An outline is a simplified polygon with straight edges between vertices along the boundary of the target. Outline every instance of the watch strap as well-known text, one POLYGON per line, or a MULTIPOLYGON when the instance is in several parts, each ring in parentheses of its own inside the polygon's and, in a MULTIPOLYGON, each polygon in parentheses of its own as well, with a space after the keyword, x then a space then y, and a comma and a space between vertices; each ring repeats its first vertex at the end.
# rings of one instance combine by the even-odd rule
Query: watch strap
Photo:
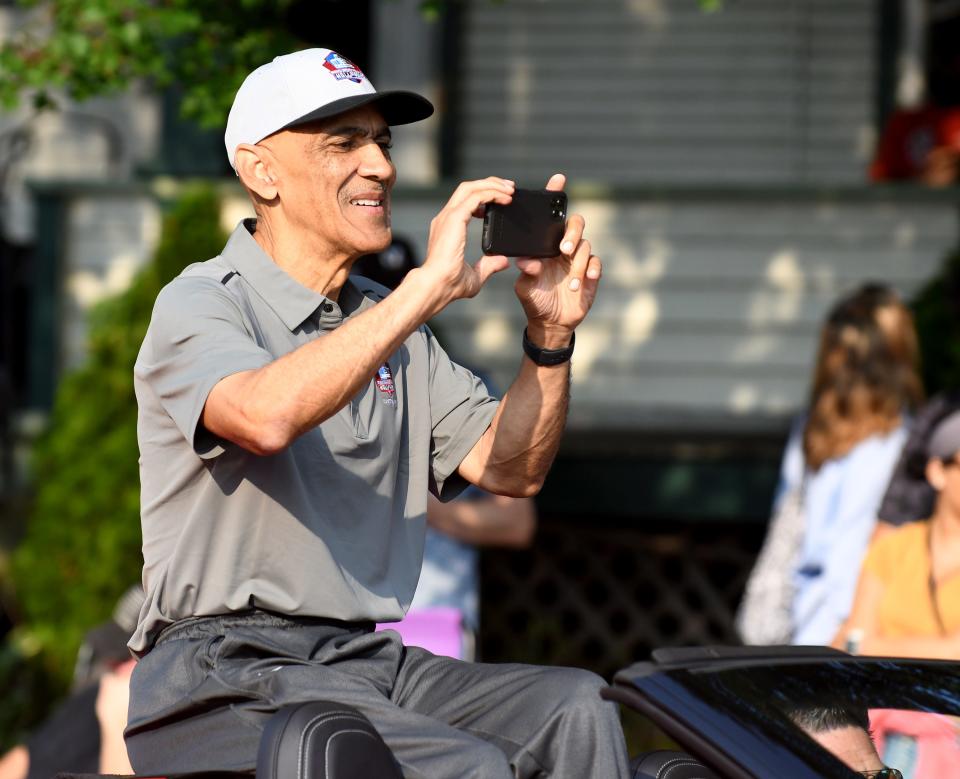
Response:
POLYGON ((575 332, 571 334, 571 339, 569 345, 560 349, 547 349, 537 346, 529 340, 526 327, 523 332, 522 344, 524 352, 536 365, 544 367, 559 365, 570 360, 574 350, 575 340, 575 332))

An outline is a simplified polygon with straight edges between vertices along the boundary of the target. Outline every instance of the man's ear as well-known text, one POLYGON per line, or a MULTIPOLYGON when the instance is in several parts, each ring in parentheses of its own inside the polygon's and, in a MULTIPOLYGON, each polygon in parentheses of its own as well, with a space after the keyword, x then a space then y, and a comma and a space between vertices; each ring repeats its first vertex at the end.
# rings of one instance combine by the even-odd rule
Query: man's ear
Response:
POLYGON ((272 201, 277 195, 277 186, 274 162, 268 149, 262 146, 247 144, 241 144, 236 147, 234 160, 238 175, 245 186, 266 201, 272 201))
POLYGON ((942 491, 945 486, 945 467, 943 461, 938 458, 934 457, 928 460, 925 471, 926 478, 929 484, 938 492, 942 491))

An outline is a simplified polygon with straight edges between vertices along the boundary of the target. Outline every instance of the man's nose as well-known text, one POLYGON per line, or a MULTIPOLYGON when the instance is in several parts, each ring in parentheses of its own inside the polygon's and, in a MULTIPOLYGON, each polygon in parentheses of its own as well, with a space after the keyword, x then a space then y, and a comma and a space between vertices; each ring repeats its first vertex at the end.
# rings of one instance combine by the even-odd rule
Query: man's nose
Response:
POLYGON ((393 175, 394 167, 392 162, 384 149, 376 143, 369 143, 364 146, 361 152, 362 156, 359 172, 362 176, 384 180, 388 179, 393 175))

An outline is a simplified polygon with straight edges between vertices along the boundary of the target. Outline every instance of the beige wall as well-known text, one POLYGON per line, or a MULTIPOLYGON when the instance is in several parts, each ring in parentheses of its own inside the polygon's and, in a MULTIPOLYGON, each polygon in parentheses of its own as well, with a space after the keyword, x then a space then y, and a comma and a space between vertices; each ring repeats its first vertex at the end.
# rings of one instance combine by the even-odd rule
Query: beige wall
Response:
POLYGON ((878 4, 872 0, 735 0, 715 13, 704 12, 698 0, 510 0, 506 3, 474 2, 464 4, 464 36, 460 53, 463 82, 454 99, 461 107, 458 153, 465 176, 505 175, 529 185, 559 168, 578 179, 636 185, 655 183, 861 183, 873 140, 878 4))

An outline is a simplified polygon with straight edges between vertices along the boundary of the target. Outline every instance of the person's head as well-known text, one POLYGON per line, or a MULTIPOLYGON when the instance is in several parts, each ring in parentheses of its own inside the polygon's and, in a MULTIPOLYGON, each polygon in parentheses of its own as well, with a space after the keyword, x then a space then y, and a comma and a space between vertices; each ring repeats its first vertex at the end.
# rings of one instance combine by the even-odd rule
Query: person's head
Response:
POLYGON ((228 117, 225 140, 228 157, 252 201, 260 222, 258 230, 294 230, 327 255, 353 259, 365 253, 383 250, 390 242, 390 194, 396 175, 390 156, 390 126, 418 121, 430 115, 434 108, 425 98, 410 92, 376 92, 364 74, 348 60, 327 49, 309 49, 278 57, 250 74, 239 89, 228 117))
POLYGON ((814 471, 829 459, 842 456, 870 435, 889 433, 898 425, 903 411, 915 407, 924 397, 919 371, 919 349, 912 316, 895 291, 883 285, 866 284, 840 300, 830 312, 822 329, 811 394, 810 411, 804 434, 804 454, 808 464, 814 471))
POLYGON ((859 707, 844 705, 806 707, 792 711, 789 715, 793 722, 815 741, 853 770, 864 772, 881 771, 884 767, 869 732, 869 720, 866 710, 859 707))
POLYGON ((94 627, 87 632, 79 649, 74 670, 73 688, 79 689, 98 679, 104 674, 129 661, 131 656, 127 645, 138 623, 140 609, 144 601, 144 594, 141 586, 137 584, 127 589, 118 601, 109 620, 94 627))
POLYGON ((360 257, 353 266, 351 273, 364 277, 382 285, 392 291, 401 283, 409 271, 418 266, 415 249, 407 239, 395 235, 390 245, 382 251, 360 257))
POLYGON ((901 457, 902 464, 892 478, 897 487, 890 489, 882 504, 879 519, 894 524, 930 518, 933 514, 938 494, 927 475, 927 468, 930 460, 928 449, 931 434, 945 418, 956 412, 960 412, 960 391, 948 391, 939 393, 931 398, 917 411, 910 424, 910 434, 904 445, 901 457))
POLYGON ((927 440, 926 450, 927 458, 925 473, 928 482, 937 494, 935 512, 946 510, 955 516, 960 516, 960 463, 957 458, 960 453, 960 406, 951 413, 943 417, 933 428, 927 440))

